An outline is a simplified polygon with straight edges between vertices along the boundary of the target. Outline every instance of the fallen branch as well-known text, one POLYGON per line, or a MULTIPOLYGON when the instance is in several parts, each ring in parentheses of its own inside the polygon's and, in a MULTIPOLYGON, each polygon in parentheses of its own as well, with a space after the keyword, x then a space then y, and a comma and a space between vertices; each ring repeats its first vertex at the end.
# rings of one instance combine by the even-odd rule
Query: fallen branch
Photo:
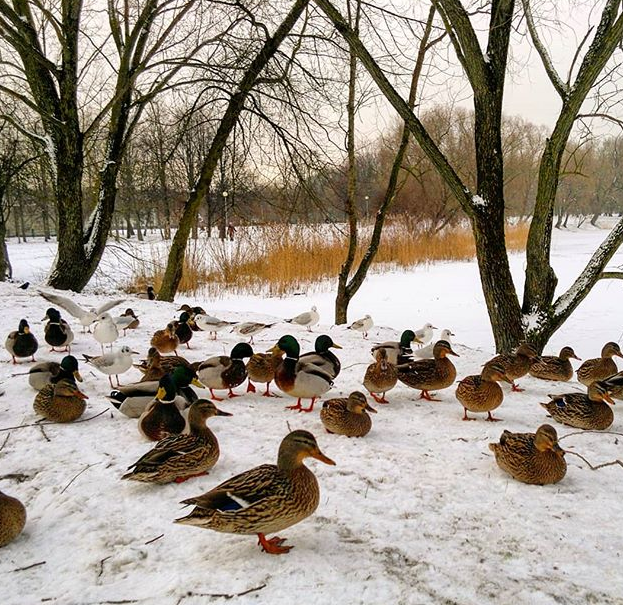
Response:
POLYGON ((581 435, 589 433, 606 434, 610 434, 619 436, 623 436, 623 433, 615 432, 611 431, 591 430, 583 430, 581 431, 577 431, 569 433, 559 438, 558 441, 560 441, 568 437, 576 435, 581 435))
POLYGON ((61 490, 60 494, 63 494, 77 478, 87 470, 93 466, 100 464, 100 462, 96 462, 98 463, 89 464, 72 478, 70 482, 61 490))
POLYGON ((2 445, 1 447, 0 445, 0 453, 5 446, 8 441, 9 437, 10 437, 10 433, 8 433, 2 445))
POLYGON ((584 461, 588 466, 592 470, 597 470, 604 467, 610 466, 619 465, 623 468, 623 462, 618 459, 610 462, 604 463, 594 466, 585 458, 581 455, 575 452, 570 452, 572 451, 565 450, 565 454, 570 454, 578 457, 584 461))
POLYGON ((177 603, 179 605, 185 598, 194 597, 200 597, 223 598, 227 600, 238 597, 244 596, 257 591, 261 590, 266 587, 266 584, 261 584, 261 585, 246 590, 239 593, 234 593, 230 594, 226 593, 197 593, 190 591, 180 597, 177 603))
POLYGON ((164 534, 160 534, 160 535, 144 543, 146 545, 148 545, 156 541, 164 536, 164 534))
POLYGON ((44 424, 40 424, 39 427, 42 434, 48 443, 52 441, 50 439, 45 432, 43 425, 44 424))
POLYGON ((62 424, 72 424, 89 421, 100 416, 105 413, 108 409, 105 409, 95 415, 91 416, 87 418, 81 419, 76 420, 71 423, 50 422, 46 422, 42 423, 41 420, 37 422, 27 424, 4 428, 0 428, 0 432, 29 427, 36 426, 44 426, 62 424))
POLYGON ((35 563, 24 567, 18 568, 12 570, 13 572, 17 572, 27 570, 46 564, 46 561, 40 561, 42 562, 35 563))
POLYGON ((100 560, 100 569, 97 577, 99 578, 102 576, 104 569, 104 565, 105 561, 109 559, 113 555, 110 555, 100 560))

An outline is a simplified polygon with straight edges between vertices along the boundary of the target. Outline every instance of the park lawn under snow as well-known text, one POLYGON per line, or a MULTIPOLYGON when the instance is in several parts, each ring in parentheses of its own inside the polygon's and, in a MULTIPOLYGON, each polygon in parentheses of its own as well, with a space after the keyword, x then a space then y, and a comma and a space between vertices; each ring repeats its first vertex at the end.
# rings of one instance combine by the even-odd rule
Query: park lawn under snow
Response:
MULTIPOLYGON (((61 604, 130 603, 168 605, 225 602, 230 594, 240 603, 515 603, 544 604, 623 603, 623 469, 615 465, 591 472, 579 458, 568 455, 569 473, 559 485, 540 487, 518 484, 498 469, 487 446, 504 431, 534 431, 547 417, 539 404, 550 393, 580 390, 581 385, 520 380, 525 393, 509 393, 497 414, 504 422, 464 422, 453 388, 440 392, 441 403, 417 400, 418 393, 401 385, 388 394, 391 405, 377 405, 371 433, 361 440, 326 434, 317 415, 283 410, 291 400, 247 395, 217 404, 235 416, 209 422, 221 445, 221 458, 210 474, 178 485, 155 486, 118 480, 126 468, 153 445, 139 435, 135 421, 116 412, 104 397, 110 390, 107 378, 83 366, 83 390, 90 396, 84 422, 66 425, 29 426, 0 431, 0 490, 20 498, 29 512, 24 534, 0 551, 0 602, 4 604, 56 603, 61 604), (315 434, 324 453, 338 463, 334 468, 309 460, 321 487, 321 504, 313 516, 279 534, 296 548, 279 558, 262 553, 254 537, 229 535, 171 523, 185 513, 178 501, 202 493, 236 473, 265 462, 274 462, 280 441, 288 431, 301 427, 315 434)), ((318 306, 322 321, 312 334, 281 322, 256 338, 255 350, 266 350, 284 333, 292 332, 309 351, 317 334, 327 332, 340 344, 343 369, 328 397, 342 396, 361 387, 371 342, 397 338, 403 329, 428 322, 455 331, 458 377, 476 373, 494 351, 474 262, 433 265, 411 271, 372 275, 351 306, 352 320, 370 312, 376 323, 367 342, 357 333, 332 325, 332 293, 320 291, 290 298, 228 297, 214 301, 179 298, 175 304, 128 299, 142 321, 139 329, 118 341, 146 354, 151 334, 170 320, 181 302, 193 302, 228 320, 276 320, 318 306)), ((38 243, 9 246, 16 279, 34 282, 26 292, 11 284, 0 284, 5 333, 16 328, 20 318, 26 317, 41 345, 36 359, 60 359, 63 354, 47 352, 41 319, 49 305, 34 290, 54 254, 52 245, 38 243)), ((602 282, 547 347, 552 352, 569 343, 583 359, 597 356, 606 340, 621 340, 621 281, 602 282)), ((35 423, 34 396, 25 376, 10 377, 31 367, 29 362, 14 366, 5 352, 0 368, 0 429, 35 423)), ((554 261, 563 288, 570 284, 606 231, 584 230, 556 235, 554 261)), ((622 458, 620 435, 585 433, 562 440, 563 448, 579 452, 595 464, 622 458)), ((194 361, 230 351, 236 340, 230 332, 214 343, 201 331, 181 353, 194 361)), ((99 345, 74 322, 76 341, 71 353, 98 354, 99 345)), ((81 304, 95 304, 105 299, 91 289, 74 299, 81 304)), ((517 254, 511 261, 518 282, 524 258, 517 254)), ((619 404, 611 431, 623 432, 619 404)), ((141 377, 136 369, 121 377, 125 384, 141 377)), ((556 425, 560 436, 576 431, 556 425)), ((611 266, 623 263, 620 253, 611 266)))

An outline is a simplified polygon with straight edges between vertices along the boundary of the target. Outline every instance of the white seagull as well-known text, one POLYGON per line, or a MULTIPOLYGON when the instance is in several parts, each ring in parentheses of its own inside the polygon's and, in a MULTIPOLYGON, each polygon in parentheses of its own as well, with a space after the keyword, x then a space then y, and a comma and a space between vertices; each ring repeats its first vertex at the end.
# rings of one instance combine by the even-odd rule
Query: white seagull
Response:
POLYGON ((124 373, 130 369, 133 363, 132 354, 139 354, 135 351, 132 351, 129 346, 124 346, 119 350, 99 356, 91 356, 83 354, 85 361, 102 373, 107 375, 111 386, 114 387, 111 377, 112 375, 116 375, 117 385, 120 386, 119 377, 118 375, 124 373))
POLYGON ((93 331, 93 337, 100 343, 103 354, 104 350, 103 344, 109 344, 112 350, 112 343, 116 341, 119 336, 119 331, 113 319, 109 313, 104 313, 97 317, 97 323, 93 331))
POLYGON ((79 321, 83 328, 83 333, 87 327, 90 333, 90 327, 102 314, 125 301, 127 299, 115 299, 107 302, 97 308, 92 308, 86 309, 80 306, 70 299, 66 297, 52 293, 39 291, 39 294, 47 300, 64 309, 79 321))
POLYGON ((202 330, 209 332, 214 340, 216 340, 218 332, 237 323, 233 322, 222 320, 214 316, 201 314, 194 315, 194 323, 202 330))
POLYGON ((374 325, 373 320, 369 314, 367 314, 362 318, 353 322, 347 329, 358 331, 363 333, 363 338, 367 338, 368 332, 374 325))
POLYGON ((436 328, 432 323, 427 323, 420 329, 415 331, 415 336, 423 345, 428 344, 432 340, 434 332, 433 332, 436 328))
POLYGON ((287 323, 296 324, 307 328, 307 330, 311 332, 311 328, 317 324, 318 324, 320 316, 317 310, 316 306, 312 306, 311 310, 300 314, 292 318, 284 320, 287 323))
POLYGON ((276 325, 277 322, 267 324, 259 322, 243 322, 235 325, 232 330, 244 337, 250 337, 250 344, 253 344, 253 336, 266 329, 276 325))
MULTIPOLYGON (((435 342, 431 342, 427 345, 417 349, 413 349, 413 356, 423 359, 434 359, 433 350, 435 342)), ((456 335, 448 329, 443 329, 438 340, 444 340, 451 344, 451 337, 456 335)))

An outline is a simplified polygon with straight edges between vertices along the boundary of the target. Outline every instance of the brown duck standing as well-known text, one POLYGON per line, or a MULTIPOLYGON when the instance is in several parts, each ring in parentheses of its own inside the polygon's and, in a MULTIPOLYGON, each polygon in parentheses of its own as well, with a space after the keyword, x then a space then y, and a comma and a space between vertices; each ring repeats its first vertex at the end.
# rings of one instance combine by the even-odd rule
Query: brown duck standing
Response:
POLYGON ((159 353, 164 354, 174 352, 177 354, 177 349, 181 343, 176 333, 176 327, 175 323, 169 323, 164 330, 159 330, 155 332, 151 339, 150 344, 157 349, 159 353))
POLYGON ((620 347, 616 342, 607 342, 602 349, 600 358, 586 360, 578 369, 577 374, 578 381, 587 386, 594 382, 603 380, 617 373, 618 369, 616 364, 612 358, 614 356, 623 357, 620 347))
POLYGON ((22 531, 25 525, 26 519, 26 510, 23 504, 17 499, 7 495, 0 491, 0 547, 4 546, 16 538, 22 531))
POLYGON ((274 380, 276 371, 282 361, 283 354, 275 350, 269 353, 254 353, 249 359, 246 365, 248 376, 248 381, 247 392, 256 392, 256 388, 251 381, 253 381, 266 384, 266 389, 262 396, 271 397, 278 397, 278 395, 270 392, 270 382, 274 380))
POLYGON ((464 408, 463 421, 476 420, 467 416, 468 410, 477 413, 487 412, 488 416, 486 420, 491 422, 502 420, 492 416, 491 412, 500 406, 504 396, 498 381, 505 381, 512 385, 512 381, 507 377, 503 366, 498 363, 491 362, 485 365, 480 375, 469 376, 460 381, 456 391, 456 397, 464 408))
POLYGON ((531 344, 523 343, 517 349, 515 353, 503 354, 498 355, 486 363, 494 363, 501 364, 505 371, 505 375, 513 382, 512 390, 516 392, 521 392, 525 390, 520 388, 513 381, 526 375, 531 367, 532 363, 539 360, 539 356, 537 351, 531 344))
POLYGON ((443 389, 452 385, 456 378, 456 369, 453 363, 448 359, 447 355, 459 356, 451 347, 447 341, 440 340, 435 343, 433 351, 434 358, 405 363, 397 366, 398 380, 410 387, 422 390, 420 397, 430 401, 440 401, 430 395, 429 391, 443 389))
POLYGON ((574 371, 570 361, 571 358, 582 361, 576 355, 572 347, 566 346, 561 349, 559 356, 541 356, 539 360, 531 364, 529 371, 530 375, 538 379, 556 381, 569 381, 572 377, 574 371))
POLYGON ((327 432, 352 437, 362 437, 369 433, 373 422, 367 412, 377 413, 369 404, 364 394, 358 391, 354 391, 346 398, 336 398, 325 401, 320 412, 320 419, 327 432))
POLYGON ((383 348, 379 348, 376 352, 376 362, 368 366, 363 381, 363 385, 370 393, 377 403, 389 403, 385 396, 386 392, 394 388, 397 382, 398 378, 396 367, 394 364, 389 363, 387 349, 383 348), (380 397, 375 393, 381 393, 380 397))

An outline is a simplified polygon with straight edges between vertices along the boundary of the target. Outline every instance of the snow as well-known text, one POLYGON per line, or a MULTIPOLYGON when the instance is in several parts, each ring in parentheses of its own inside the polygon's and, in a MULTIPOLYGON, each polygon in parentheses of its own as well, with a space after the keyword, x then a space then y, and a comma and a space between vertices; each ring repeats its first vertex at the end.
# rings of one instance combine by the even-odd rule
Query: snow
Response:
POLYGON ((487 205, 487 201, 479 195, 475 195, 472 197, 472 201, 474 205, 480 207, 484 207, 487 205))
MULTIPOLYGON (((390 405, 372 404, 377 410, 369 436, 356 440, 324 433, 317 412, 305 415, 283 410, 292 400, 247 395, 217 404, 235 416, 209 421, 221 445, 221 457, 211 474, 177 485, 155 486, 119 481, 126 468, 152 446, 137 433, 136 422, 121 415, 103 398, 110 390, 106 377, 81 364, 84 391, 90 396, 83 423, 0 430, 0 490, 20 498, 29 512, 25 533, 0 551, 0 602, 4 605, 121 603, 188 605, 229 600, 206 595, 234 595, 256 589, 231 601, 238 603, 428 603, 497 604, 503 601, 531 605, 623 603, 623 469, 615 465, 591 472, 579 458, 568 455, 569 473, 559 485, 540 487, 518 484, 498 469, 487 446, 505 429, 531 432, 548 419, 539 404, 550 393, 580 390, 580 384, 543 383, 529 377, 518 380, 525 393, 506 392, 505 401, 496 413, 504 422, 464 422, 452 388, 440 392, 441 403, 426 402, 402 384, 388 394, 390 405), (334 468, 309 460, 321 488, 321 503, 313 516, 279 534, 296 546, 289 555, 274 558, 261 552, 254 537, 229 535, 171 523, 186 512, 178 501, 201 493, 237 473, 264 462, 274 462, 280 441, 288 431, 303 427, 315 434, 324 453, 338 463, 334 468), (17 472, 26 476, 21 483, 9 476, 17 472)), ((333 292, 320 289, 287 298, 227 296, 219 300, 195 300, 183 295, 173 304, 128 298, 142 325, 117 341, 145 354, 151 334, 168 323, 181 303, 191 302, 224 319, 268 321, 287 318, 317 305, 321 318, 313 333, 282 322, 255 337, 255 350, 266 350, 284 333, 293 333, 307 352, 318 334, 327 332, 345 349, 338 351, 344 367, 328 397, 341 396, 361 387, 371 343, 396 338, 405 327, 417 328, 426 321, 453 330, 458 378, 477 372, 494 351, 475 262, 438 264, 413 270, 372 275, 350 306, 352 319, 369 313, 376 323, 368 339, 332 323, 333 292)), ((54 253, 54 244, 34 243, 8 245, 16 279, 33 283, 26 292, 11 284, 0 284, 6 334, 25 316, 40 342, 37 360, 62 358, 44 347, 42 317, 49 303, 36 294, 35 285, 43 280, 54 253)), ((547 347, 548 354, 569 343, 584 359, 596 356, 606 340, 621 341, 621 281, 601 281, 547 347)), ((14 367, 5 351, 0 366, 0 429, 36 422, 27 377, 10 375, 28 370, 29 362, 14 367)), ((601 229, 554 233, 553 264, 560 278, 560 292, 571 285, 603 236, 601 229)), ((585 432, 560 441, 563 447, 580 453, 595 464, 622 458, 620 436, 585 432)), ((236 335, 225 331, 216 342, 197 332, 184 354, 192 361, 231 351, 236 335)), ((82 306, 99 306, 113 290, 114 256, 107 254, 103 271, 87 292, 74 298, 82 306)), ((76 335, 73 354, 97 354, 100 346, 73 321, 76 335)), ((511 264, 516 284, 525 261, 523 255, 513 255, 511 264)), ((612 431, 622 432, 621 412, 617 404, 612 431)), ((123 384, 140 378, 137 369, 121 376, 123 384)), ((560 436, 576 431, 556 425, 560 436)), ((623 263, 621 252, 611 261, 613 266, 623 263)))

